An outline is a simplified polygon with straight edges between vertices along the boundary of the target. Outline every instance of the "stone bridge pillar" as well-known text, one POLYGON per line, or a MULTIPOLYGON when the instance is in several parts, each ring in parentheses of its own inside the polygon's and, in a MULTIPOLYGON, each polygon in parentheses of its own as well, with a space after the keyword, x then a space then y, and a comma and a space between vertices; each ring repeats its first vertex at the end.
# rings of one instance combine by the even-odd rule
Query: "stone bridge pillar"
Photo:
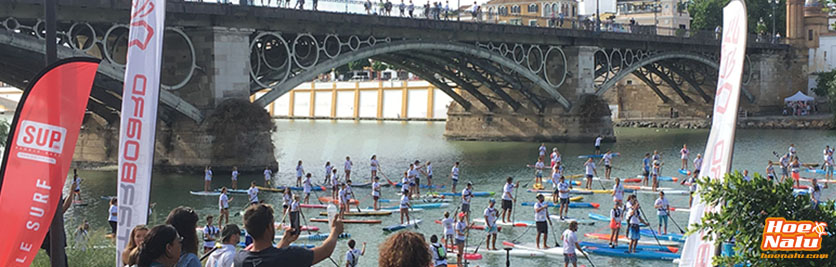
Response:
POLYGON ((598 48, 591 46, 576 46, 564 48, 567 60, 567 69, 569 73, 565 82, 561 87, 561 93, 565 95, 571 101, 575 102, 579 96, 586 94, 595 94, 594 79, 595 64, 594 55, 598 48))

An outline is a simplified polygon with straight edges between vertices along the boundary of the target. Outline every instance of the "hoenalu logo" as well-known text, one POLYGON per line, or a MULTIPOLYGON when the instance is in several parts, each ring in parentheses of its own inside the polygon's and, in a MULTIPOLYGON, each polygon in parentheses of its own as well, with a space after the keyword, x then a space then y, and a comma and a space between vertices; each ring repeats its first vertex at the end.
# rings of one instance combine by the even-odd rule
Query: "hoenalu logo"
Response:
POLYGON ((822 222, 804 221, 789 221, 782 218, 766 218, 761 249, 771 251, 817 251, 821 249, 821 235, 829 235, 826 231, 827 223, 822 222))
POLYGON ((15 145, 22 149, 16 155, 20 158, 43 162, 53 164, 57 163, 57 158, 62 153, 68 130, 62 127, 28 120, 23 120, 20 125, 20 129, 17 135, 15 145))

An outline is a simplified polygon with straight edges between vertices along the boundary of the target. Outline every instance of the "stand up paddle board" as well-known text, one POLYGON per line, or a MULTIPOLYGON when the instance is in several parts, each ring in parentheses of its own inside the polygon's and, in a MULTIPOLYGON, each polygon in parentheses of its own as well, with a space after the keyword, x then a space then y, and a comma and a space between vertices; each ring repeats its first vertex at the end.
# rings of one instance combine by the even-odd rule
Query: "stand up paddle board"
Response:
POLYGON ((404 224, 399 224, 385 227, 382 229, 386 232, 391 232, 400 230, 412 227, 414 227, 422 221, 423 220, 418 219, 417 220, 413 220, 409 222, 404 224))

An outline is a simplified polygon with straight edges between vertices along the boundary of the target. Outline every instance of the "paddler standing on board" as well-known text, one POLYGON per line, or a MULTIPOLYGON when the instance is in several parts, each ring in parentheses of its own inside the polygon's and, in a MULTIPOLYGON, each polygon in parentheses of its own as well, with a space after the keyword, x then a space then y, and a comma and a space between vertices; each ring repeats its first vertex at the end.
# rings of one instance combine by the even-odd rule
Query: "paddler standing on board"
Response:
POLYGON ((348 198, 347 194, 346 185, 345 183, 340 183, 341 188, 338 193, 339 197, 339 218, 344 218, 344 214, 348 209, 348 198))
POLYGON ((504 224, 508 221, 511 221, 511 215, 515 198, 512 194, 515 188, 519 187, 519 180, 515 185, 513 182, 513 177, 506 177, 506 183, 503 188, 502 203, 502 213, 500 216, 504 224))
POLYGON ((550 167, 553 168, 559 163, 561 162, 561 156, 557 148, 555 147, 550 155, 550 167))
POLYGON ((533 165, 525 165, 528 167, 533 167, 535 170, 534 175, 535 173, 535 179, 533 187, 536 189, 543 189, 544 187, 542 183, 543 170, 545 169, 545 165, 543 161, 543 157, 539 157, 537 162, 533 165))
POLYGON ((554 192, 552 195, 552 201, 553 203, 557 203, 558 199, 558 185, 560 181, 560 178, 563 177, 563 172, 564 168, 560 162, 558 162, 553 166, 552 171, 551 180, 554 192))
POLYGON ((250 204, 251 205, 257 204, 259 203, 258 196, 259 189, 256 186, 256 184, 254 180, 253 182, 252 180, 251 185, 247 192, 250 204))
POLYGON ((548 229, 548 222, 546 221, 548 217, 547 213, 548 205, 544 200, 544 196, 542 194, 538 194, 536 198, 539 201, 534 205, 535 219, 537 231, 536 240, 536 245, 537 249, 541 249, 540 242, 541 234, 543 237, 542 249, 548 249, 547 243, 548 229))
POLYGON ((821 193, 823 188, 828 188, 827 183, 824 183, 824 186, 818 184, 816 178, 812 178, 812 184, 809 188, 809 196, 810 194, 812 204, 814 209, 817 208, 821 201, 821 193))
POLYGON ((651 162, 650 153, 646 153, 645 156, 642 161, 643 169, 642 175, 643 181, 644 186, 648 186, 649 177, 651 165, 651 162))
POLYGON ((372 194, 374 203, 373 206, 374 210, 376 211, 380 210, 379 205, 379 201, 381 190, 381 185, 379 181, 381 179, 380 178, 376 176, 374 177, 374 181, 372 184, 372 194))
POLYGON ((454 165, 451 170, 451 179, 452 189, 452 193, 455 193, 456 191, 456 186, 459 180, 459 162, 455 162, 454 165))
POLYGON ((490 250, 497 250, 496 246, 496 241, 498 229, 496 222, 499 212, 494 208, 496 200, 492 198, 489 201, 489 207, 484 210, 484 216, 486 224, 485 230, 487 234, 486 247, 490 250), (491 241, 491 236, 493 238, 491 241))
POLYGON ((689 151, 686 144, 683 144, 683 146, 681 150, 680 150, 682 166, 681 165, 681 169, 687 171, 688 169, 689 151))
POLYGON ((793 157, 792 161, 790 165, 792 178, 795 182, 796 187, 800 187, 800 171, 801 165, 797 157, 793 157))
POLYGON ((409 213, 409 208, 411 207, 409 196, 410 194, 408 189, 404 189, 403 192, 399 206, 401 216, 400 217, 400 222, 403 226, 404 222, 404 217, 406 217, 406 222, 408 223, 410 222, 409 213))
MULTIPOLYGON (((352 182, 350 179, 346 179, 345 186, 346 195, 347 199, 346 206, 346 210, 350 210, 350 203, 352 199, 355 199, 355 197, 353 193, 353 190, 351 186, 352 182)), ((359 202, 358 205, 359 207, 359 202)))
POLYGON ((702 154, 698 153, 694 161, 695 170, 692 172, 692 176, 696 178, 699 178, 699 176, 701 169, 703 160, 701 155, 702 154))
POLYGON ((602 157, 600 161, 599 160, 599 164, 603 163, 605 167, 605 177, 608 181, 610 178, 610 176, 612 168, 612 159, 613 155, 611 151, 612 150, 608 150, 602 157))
POLYGON ((307 173, 303 182, 303 188, 305 196, 304 198, 304 202, 305 204, 309 204, 309 198, 312 190, 311 177, 311 173, 307 173))
POLYGON ((370 179, 372 179, 373 180, 376 176, 377 178, 378 167, 379 169, 379 163, 377 159, 376 160, 376 155, 372 155, 370 161, 370 166, 371 174, 370 179))
POLYGON ((635 253, 637 244, 640 239, 640 224, 650 225, 645 220, 641 218, 639 204, 636 198, 632 198, 632 204, 629 211, 627 219, 629 223, 629 230, 630 241, 627 253, 635 253))
POLYGON ((411 193, 415 195, 420 195, 420 194, 416 188, 418 187, 416 183, 417 175, 418 177, 418 172, 415 168, 415 164, 411 164, 410 163, 409 168, 406 172, 407 174, 407 178, 409 186, 408 187, 411 193))
POLYGON ((272 170, 268 167, 265 167, 263 174, 264 176, 265 183, 265 187, 269 187, 268 188, 271 186, 271 182, 273 174, 272 170))
POLYGON ((658 177, 661 171, 661 167, 662 163, 660 161, 656 160, 653 163, 653 167, 651 171, 652 181, 652 191, 656 191, 656 190, 658 186, 658 177))
POLYGON ((541 145, 538 150, 539 152, 538 157, 541 158, 545 157, 547 149, 547 148, 544 143, 541 143, 541 145))
POLYGON ((589 158, 584 164, 585 172, 587 181, 586 182, 585 188, 587 189, 591 189, 592 181, 594 176, 597 176, 597 173, 595 163, 594 163, 592 158, 589 158))
POLYGON ((611 195, 612 195, 614 204, 615 203, 622 203, 623 196, 624 192, 624 187, 622 183, 620 182, 620 178, 615 178, 615 183, 613 187, 613 191, 611 195))
POLYGON ((341 183, 338 176, 337 171, 336 169, 331 169, 332 175, 331 175, 332 195, 332 199, 336 199, 340 198, 338 193, 340 189, 340 185, 341 183))
MULTIPOLYGON (((833 157, 833 153, 834 152, 830 151, 824 156, 824 165, 825 175, 824 175, 826 180, 832 180, 833 178, 834 161, 833 157)), ((825 181, 826 185, 827 181, 825 181)))
POLYGON ((789 172, 788 172, 790 161, 790 156, 789 154, 785 154, 779 159, 779 163, 782 171, 782 174, 780 182, 782 183, 783 181, 789 177, 789 172))
MULTIPOLYGON (((570 199, 570 190, 571 186, 570 183, 566 182, 564 176, 560 176, 558 184, 557 182, 557 187, 555 191, 554 196, 559 196, 559 204, 560 202, 559 211, 559 216, 560 220, 564 220, 565 216, 568 216, 568 212, 570 199)), ((553 201, 556 203, 558 201, 553 201)))
POLYGON ((461 212, 465 214, 467 218, 467 222, 470 222, 470 217, 469 217, 471 209, 470 208, 470 202, 473 196, 472 187, 472 183, 468 182, 465 189, 461 192, 461 197, 462 201, 461 206, 461 212))
POLYGON ((464 249, 466 238, 466 233, 469 226, 465 220, 466 215, 465 211, 458 214, 458 221, 455 226, 455 230, 456 236, 455 241, 455 245, 458 251, 457 254, 457 266, 462 266, 462 259, 464 255, 464 249))
POLYGON ((603 139, 601 135, 598 135, 595 140, 594 146, 595 144, 595 149, 594 154, 597 155, 601 152, 600 151, 601 143, 603 139))

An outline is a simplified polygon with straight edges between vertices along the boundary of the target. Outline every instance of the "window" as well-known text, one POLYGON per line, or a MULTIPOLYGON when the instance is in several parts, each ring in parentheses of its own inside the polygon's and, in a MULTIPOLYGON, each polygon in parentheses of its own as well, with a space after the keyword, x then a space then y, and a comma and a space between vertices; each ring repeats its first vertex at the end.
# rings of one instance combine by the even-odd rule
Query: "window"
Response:
POLYGON ((510 19, 508 24, 515 25, 522 25, 522 20, 520 19, 510 19))
POLYGON ((808 41, 813 41, 813 30, 811 29, 812 30, 808 30, 808 41))
POLYGON ((529 24, 527 25, 532 26, 538 26, 537 20, 535 19, 531 19, 530 21, 529 19, 529 24))
POLYGON ((503 6, 500 6, 498 9, 499 16, 500 15, 507 15, 508 13, 507 7, 503 6))
POLYGON ((511 14, 520 14, 520 6, 511 6, 511 14))
POLYGON ((539 6, 536 4, 530 4, 528 7, 528 12, 531 13, 535 13, 539 12, 539 6))
POLYGON ((551 5, 549 4, 545 4, 544 7, 542 16, 549 17, 553 14, 550 13, 551 9, 551 5))

